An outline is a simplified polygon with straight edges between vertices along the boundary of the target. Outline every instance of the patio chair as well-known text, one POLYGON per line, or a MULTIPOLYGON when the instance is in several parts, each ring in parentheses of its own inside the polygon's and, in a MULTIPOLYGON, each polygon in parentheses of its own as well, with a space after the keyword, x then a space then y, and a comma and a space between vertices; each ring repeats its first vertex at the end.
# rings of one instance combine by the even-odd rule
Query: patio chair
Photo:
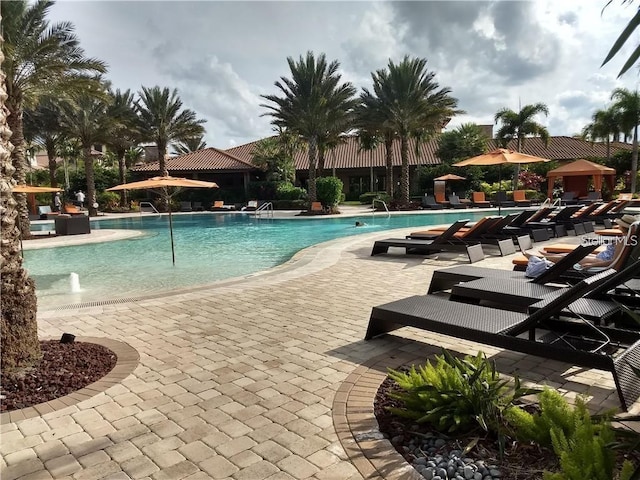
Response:
POLYGON ((602 200, 601 192, 597 191, 589 191, 587 195, 587 196, 579 198, 579 203, 584 204, 592 204, 598 202, 602 200))
POLYGON ((578 202, 576 193, 572 191, 568 191, 570 192, 564 192, 561 197, 561 204, 564 205, 574 205, 578 202))
POLYGON ((248 201, 246 206, 242 207, 241 211, 255 211, 258 207, 258 201, 256 200, 251 200, 249 201, 248 201))
POLYGON ((443 207, 437 203, 434 196, 424 195, 421 200, 421 204, 422 208, 429 209, 439 209, 443 207))
POLYGON ((484 192, 472 192, 472 205, 475 207, 480 207, 487 208, 491 206, 490 202, 486 200, 484 192))
POLYGON ((449 194, 449 206, 455 209, 466 209, 468 206, 465 200, 465 203, 461 202, 460 198, 456 195, 455 194, 451 194, 450 196, 449 194))
POLYGON ((526 207, 531 206, 531 201, 526 199, 525 191, 523 190, 514 190, 513 193, 513 199, 517 207, 525 206, 526 207))
POLYGON ((203 202, 193 202, 193 210, 196 211, 203 211, 204 209, 202 203, 203 202))
POLYGON ((371 256, 374 256, 388 253, 389 247, 399 247, 405 249, 405 254, 429 255, 436 253, 445 252, 455 252, 466 253, 471 264, 484 258, 484 253, 481 245, 468 245, 458 242, 456 243, 452 242, 453 235, 469 221, 467 220, 461 220, 453 223, 449 228, 433 239, 392 238, 375 241, 372 251, 371 256))
POLYGON ((414 296, 372 308, 365 339, 369 340, 403 327, 408 326, 526 354, 569 363, 576 366, 598 369, 610 372, 613 376, 622 407, 625 411, 640 395, 640 383, 632 370, 640 367, 640 332, 608 327, 600 327, 595 334, 592 324, 554 319, 562 310, 595 288, 613 274, 614 270, 607 270, 584 280, 572 287, 566 289, 559 295, 531 314, 510 311, 450 301, 436 295, 414 296), (612 353, 602 347, 599 334, 604 334, 618 347, 618 351, 612 353), (522 338, 521 334, 528 334, 528 338, 522 338), (547 332, 540 336, 540 330, 547 332))
POLYGON ((232 205, 225 205, 223 200, 216 200, 211 208, 211 210, 216 211, 227 211, 235 209, 236 208, 232 205))
POLYGON ((38 206, 37 208, 38 214, 38 218, 42 220, 45 220, 51 218, 55 218, 61 212, 53 212, 50 206, 48 205, 44 205, 46 206, 38 206))
POLYGON ((494 205, 494 206, 498 206, 499 205, 502 207, 512 207, 516 205, 516 204, 513 200, 509 200, 507 196, 507 193, 503 191, 498 191, 495 196, 494 205))
POLYGON ((437 204, 439 204, 440 208, 450 208, 450 202, 446 200, 445 195, 443 192, 436 192, 434 195, 437 204))
POLYGON ((192 204, 190 201, 181 201, 180 204, 180 211, 183 212, 189 212, 193 211, 192 204))

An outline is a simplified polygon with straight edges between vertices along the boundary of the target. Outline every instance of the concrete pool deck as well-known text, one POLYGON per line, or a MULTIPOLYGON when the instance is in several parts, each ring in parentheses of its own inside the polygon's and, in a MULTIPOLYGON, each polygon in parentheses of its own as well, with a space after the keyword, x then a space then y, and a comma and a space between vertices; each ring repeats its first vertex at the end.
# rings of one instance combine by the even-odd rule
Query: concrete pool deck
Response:
MULTIPOLYGON (((100 337, 129 344, 140 355, 137 364, 127 356, 129 372, 118 364, 116 373, 127 377, 95 388, 94 393, 48 413, 3 415, 0 444, 2 479, 49 479, 221 479, 250 480, 411 478, 411 469, 377 436, 372 399, 388 365, 396 367, 406 362, 423 361, 443 347, 474 355, 480 348, 495 359, 502 373, 518 372, 523 381, 545 383, 570 395, 589 392, 589 405, 595 409, 618 407, 617 395, 609 373, 583 369, 407 328, 368 342, 362 341, 372 306, 426 292, 433 270, 465 262, 465 257, 444 256, 438 259, 393 254, 370 258, 373 240, 408 233, 412 228, 341 238, 303 250, 286 264, 261 275, 137 301, 39 312, 38 318, 40 338, 58 338, 66 332, 82 337, 100 337)), ((490 256, 475 265, 510 269, 511 257, 490 256)))

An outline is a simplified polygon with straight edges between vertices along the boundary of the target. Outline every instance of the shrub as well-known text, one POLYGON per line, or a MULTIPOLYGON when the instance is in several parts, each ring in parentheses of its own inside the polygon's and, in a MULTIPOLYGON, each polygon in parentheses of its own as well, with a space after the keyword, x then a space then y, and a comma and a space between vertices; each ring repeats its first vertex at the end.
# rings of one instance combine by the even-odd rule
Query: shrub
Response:
POLYGON ((290 183, 286 182, 282 182, 277 185, 276 190, 276 200, 302 200, 306 199, 307 193, 304 189, 297 187, 290 183))
POLYGON ((99 208, 103 211, 113 211, 119 208, 120 196, 117 192, 109 192, 105 191, 103 192, 97 192, 97 203, 99 204, 99 208))
POLYGON ((386 192, 367 192, 359 195, 359 200, 361 204, 367 204, 371 205, 374 199, 379 199, 388 203, 390 199, 386 192))
POLYGON ((480 351, 476 357, 467 356, 462 359, 455 358, 445 349, 442 356, 437 356, 435 365, 428 361, 425 365, 417 368, 413 365, 407 373, 391 370, 389 375, 403 391, 391 395, 404 403, 404 408, 395 408, 389 409, 395 414, 415 420, 419 423, 427 423, 442 431, 454 432, 470 428, 474 425, 480 426, 483 430, 501 434, 507 424, 504 418, 505 412, 515 407, 513 403, 516 399, 535 391, 521 388, 516 376, 514 388, 509 387, 506 380, 501 379, 495 368, 495 364, 486 359, 485 355, 480 351))
POLYGON ((270 201, 276 198, 277 194, 278 183, 274 181, 257 181, 255 182, 249 182, 247 188, 249 197, 255 199, 269 200, 270 201))
POLYGON ((316 189, 317 201, 328 207, 332 207, 338 205, 342 199, 343 191, 343 182, 336 177, 321 177, 316 180, 316 189))

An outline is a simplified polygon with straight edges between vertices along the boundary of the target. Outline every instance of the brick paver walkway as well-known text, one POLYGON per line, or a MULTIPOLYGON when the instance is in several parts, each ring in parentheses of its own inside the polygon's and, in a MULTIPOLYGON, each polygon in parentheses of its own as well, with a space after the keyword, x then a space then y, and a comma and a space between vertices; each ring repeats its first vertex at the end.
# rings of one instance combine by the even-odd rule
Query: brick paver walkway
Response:
MULTIPOLYGON (((398 256, 369 257, 373 239, 394 236, 387 232, 338 240, 307 249, 287 265, 263 275, 157 299, 80 309, 39 312, 40 337, 57 339, 64 331, 80 336, 105 337, 129 343, 140 354, 140 363, 130 376, 96 396, 60 410, 2 426, 0 446, 2 479, 163 479, 191 479, 279 480, 294 479, 340 480, 364 478, 339 441, 331 410, 343 381, 361 365, 384 354, 432 352, 427 343, 476 354, 479 345, 407 329, 367 343, 362 340, 372 305, 426 292, 432 270, 459 263, 452 257, 442 260, 398 256)), ((605 373, 573 369, 559 363, 486 348, 506 370, 518 369, 523 379, 544 382, 575 392, 589 391, 596 405, 617 406, 617 398, 610 378, 605 373)), ((491 257, 478 265, 508 267, 508 258, 491 257)))

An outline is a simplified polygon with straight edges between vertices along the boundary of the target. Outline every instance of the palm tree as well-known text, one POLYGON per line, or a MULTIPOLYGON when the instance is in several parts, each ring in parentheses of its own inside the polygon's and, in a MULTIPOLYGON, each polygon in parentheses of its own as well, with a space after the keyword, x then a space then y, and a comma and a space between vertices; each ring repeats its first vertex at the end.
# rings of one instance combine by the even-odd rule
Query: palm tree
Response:
POLYGON ((581 136, 582 139, 594 141, 600 140, 604 140, 606 144, 606 149, 607 161, 609 162, 611 158, 610 147, 611 138, 617 139, 621 133, 621 121, 618 109, 612 106, 606 109, 596 111, 592 117, 592 122, 583 128, 581 136))
MULTIPOLYGON (((640 7, 634 15, 616 41, 610 50, 602 64, 601 67, 610 61, 620 50, 640 24, 640 7)), ((618 75, 618 78, 628 71, 638 60, 640 57, 640 45, 638 45, 631 54, 623 66, 618 75)), ((634 0, 623 0, 622 3, 630 3, 634 0)), ((609 1, 605 7, 610 4, 612 0, 609 1)))
POLYGON ((301 136, 308 146, 309 170, 308 195, 311 202, 316 201, 316 171, 319 140, 335 126, 345 128, 354 105, 355 89, 350 82, 341 83, 341 76, 338 72, 339 64, 336 60, 328 64, 324 53, 316 59, 312 52, 307 52, 306 58, 301 56, 297 62, 291 57, 286 58, 293 78, 282 77, 274 84, 284 96, 270 95, 263 95, 272 105, 260 105, 270 110, 267 114, 273 117, 272 124, 301 136))
MULTIPOLYGON (((127 150, 135 146, 140 139, 140 133, 138 127, 138 119, 134 109, 134 97, 130 90, 122 91, 118 89, 114 92, 110 92, 111 100, 107 112, 113 123, 104 143, 110 151, 117 157, 119 173, 119 180, 121 184, 126 183, 126 175, 127 167, 125 157, 127 150)), ((120 193, 120 205, 123 207, 127 205, 127 191, 123 189, 120 193)))
POLYGON ((440 88, 438 83, 434 81, 435 73, 426 70, 427 59, 405 57, 397 65, 390 59, 386 70, 379 70, 372 75, 375 93, 380 102, 388 126, 401 140, 401 203, 409 204, 410 189, 408 158, 409 139, 413 137, 416 141, 416 151, 421 142, 439 132, 443 123, 452 116, 463 111, 457 109, 457 100, 449 95, 451 91, 448 87, 440 88))
POLYGON ((111 99, 106 95, 101 96, 88 93, 63 103, 63 123, 65 130, 69 136, 75 138, 79 143, 82 149, 87 186, 86 199, 90 216, 97 216, 97 210, 94 206, 97 200, 96 195, 94 167, 94 158, 92 154, 92 148, 94 144, 105 142, 114 124, 114 119, 108 115, 111 99))
POLYGON ((501 122, 501 125, 496 134, 496 138, 504 148, 512 140, 517 140, 517 151, 521 152, 527 136, 540 136, 546 146, 548 145, 549 137, 549 132, 542 124, 538 123, 534 120, 535 116, 541 113, 547 116, 549 112, 547 105, 542 103, 538 103, 530 105, 526 105, 517 112, 507 108, 503 108, 495 114, 495 123, 501 122))
POLYGON ((200 136, 189 138, 182 141, 178 142, 173 145, 173 155, 181 155, 185 154, 206 148, 206 142, 203 135, 200 136))
POLYGON ((192 138, 204 135, 205 131, 202 125, 206 121, 196 119, 196 113, 188 109, 182 109, 182 102, 178 95, 177 89, 170 91, 168 87, 162 89, 158 86, 147 88, 143 86, 142 90, 138 93, 139 99, 136 103, 136 110, 140 119, 140 126, 142 137, 146 140, 155 142, 158 150, 160 175, 168 176, 166 161, 167 148, 170 143, 177 141, 185 141, 192 138))
POLYGON ((373 152, 378 146, 381 140, 379 136, 374 133, 369 132, 365 130, 361 130, 358 136, 359 148, 359 152, 364 151, 368 151, 370 158, 370 187, 369 191, 374 193, 375 183, 374 171, 373 158, 373 152))
POLYGON ((632 165, 631 166, 631 194, 636 192, 638 165, 638 126, 640 123, 640 93, 637 91, 631 91, 627 89, 618 88, 613 91, 611 98, 614 102, 613 107, 619 111, 621 126, 624 131, 633 131, 632 165))
MULTIPOLYGON (((26 102, 35 104, 40 96, 53 90, 80 91, 96 81, 89 75, 106 72, 106 65, 101 60, 86 58, 73 31, 73 25, 67 21, 51 25, 45 18, 53 4, 51 0, 37 0, 34 4, 23 0, 1 2, 2 15, 5 19, 2 26, 5 40, 3 51, 5 58, 3 68, 6 75, 6 85, 7 93, 6 106, 9 110, 8 125, 12 132, 11 142, 14 146, 12 160, 15 171, 13 176, 20 184, 25 182, 27 168, 23 127, 23 109, 26 102)), ((25 194, 17 195, 21 229, 26 238, 29 234, 29 220, 25 194)))
POLYGON ((57 160, 59 153, 60 147, 65 138, 63 130, 61 126, 61 114, 59 103, 55 101, 53 97, 43 97, 34 109, 25 108, 23 122, 24 130, 24 136, 26 141, 34 143, 45 150, 47 154, 50 180, 50 184, 53 188, 58 186, 56 175, 58 165, 57 160))
MULTIPOLYGON (((500 145, 505 148, 510 141, 516 140, 517 146, 517 151, 521 152, 527 136, 539 136, 547 147, 550 135, 546 127, 534 120, 535 116, 542 113, 547 116, 549 112, 547 105, 543 103, 537 103, 530 105, 526 105, 517 112, 507 108, 503 108, 495 114, 495 123, 501 122, 501 126, 496 133, 496 137, 500 145)), ((514 169, 512 182, 515 190, 520 167, 519 163, 514 169)))
POLYGON ((368 135, 377 137, 384 141, 385 149, 385 159, 386 175, 385 182, 386 192, 389 198, 393 198, 393 141, 395 136, 395 132, 388 122, 381 100, 364 88, 360 96, 360 102, 355 109, 355 122, 360 134, 364 136, 368 135))
MULTIPOLYGON (((2 280, 0 284, 0 332, 0 349, 2 368, 6 371, 29 366, 40 358, 40 345, 38 340, 36 316, 37 310, 37 302, 34 282, 23 267, 20 251, 20 233, 17 203, 13 195, 7 193, 16 183, 12 178, 13 168, 11 154, 13 147, 9 140, 13 134, 7 124, 7 117, 10 113, 4 104, 7 97, 4 68, 0 72, 0 191, 5 192, 0 197, 0 210, 2 210, 1 248, 0 276, 2 280)), ((4 43, 0 33, 0 66, 4 64, 4 43)), ((2 12, 0 12, 0 22, 2 19, 2 12)))

